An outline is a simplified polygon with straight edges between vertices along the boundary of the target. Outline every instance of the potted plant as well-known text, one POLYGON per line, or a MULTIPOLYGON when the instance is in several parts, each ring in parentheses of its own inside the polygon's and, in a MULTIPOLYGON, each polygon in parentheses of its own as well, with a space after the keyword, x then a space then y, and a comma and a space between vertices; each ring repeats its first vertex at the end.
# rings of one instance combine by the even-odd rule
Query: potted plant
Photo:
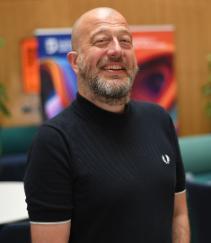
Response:
POLYGON ((10 114, 10 113, 5 103, 7 99, 6 90, 5 86, 3 85, 5 84, 0 83, 0 114, 5 116, 9 116, 10 114))

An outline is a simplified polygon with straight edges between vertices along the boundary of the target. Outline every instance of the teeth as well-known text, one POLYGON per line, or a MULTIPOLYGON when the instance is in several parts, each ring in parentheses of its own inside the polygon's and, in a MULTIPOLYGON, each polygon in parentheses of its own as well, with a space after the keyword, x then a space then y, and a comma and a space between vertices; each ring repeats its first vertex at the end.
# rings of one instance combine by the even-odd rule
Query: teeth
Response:
POLYGON ((107 66, 103 69, 108 70, 120 70, 125 69, 121 66, 117 65, 113 65, 111 66, 107 66))

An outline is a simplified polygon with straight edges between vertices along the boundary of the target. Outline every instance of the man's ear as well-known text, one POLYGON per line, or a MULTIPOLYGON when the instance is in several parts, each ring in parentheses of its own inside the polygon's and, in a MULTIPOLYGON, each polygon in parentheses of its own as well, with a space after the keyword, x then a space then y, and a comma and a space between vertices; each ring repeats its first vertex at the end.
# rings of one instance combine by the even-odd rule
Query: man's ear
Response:
POLYGON ((69 62, 71 65, 71 66, 75 72, 76 74, 78 72, 78 68, 77 61, 78 53, 75 51, 71 51, 67 54, 67 58, 69 62))

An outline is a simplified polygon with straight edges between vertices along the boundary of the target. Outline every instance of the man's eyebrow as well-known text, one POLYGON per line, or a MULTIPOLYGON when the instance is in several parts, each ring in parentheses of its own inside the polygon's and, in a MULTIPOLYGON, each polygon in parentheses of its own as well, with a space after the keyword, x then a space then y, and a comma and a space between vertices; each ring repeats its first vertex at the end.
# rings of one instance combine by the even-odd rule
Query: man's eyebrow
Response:
POLYGON ((107 30, 104 29, 96 31, 91 34, 91 40, 92 40, 98 35, 103 34, 107 34, 110 32, 107 30))
MULTIPOLYGON (((104 34, 108 34, 112 32, 111 30, 110 32, 110 30, 106 28, 102 28, 102 29, 97 30, 91 34, 91 40, 93 40, 97 35, 104 34)), ((128 35, 132 40, 132 36, 130 32, 131 31, 125 30, 127 29, 124 29, 116 31, 120 34, 124 34, 128 35)))

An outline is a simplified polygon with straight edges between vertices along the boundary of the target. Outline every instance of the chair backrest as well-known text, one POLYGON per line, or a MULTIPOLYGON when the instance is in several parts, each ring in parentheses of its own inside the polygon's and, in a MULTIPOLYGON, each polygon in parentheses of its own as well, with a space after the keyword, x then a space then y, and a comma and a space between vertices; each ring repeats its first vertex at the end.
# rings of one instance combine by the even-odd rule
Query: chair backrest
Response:
POLYGON ((17 223, 9 224, 5 225, 0 231, 0 242, 3 243, 31 243, 30 230, 30 223, 28 222, 19 222, 21 223, 17 223))
POLYGON ((0 143, 1 149, 1 156, 8 155, 10 155, 20 153, 25 153, 29 148, 36 133, 38 129, 37 126, 28 126, 24 127, 2 127, 0 133, 0 139, 1 145, 0 143))
POLYGON ((188 205, 190 216, 191 225, 192 237, 193 238, 192 242, 195 243, 210 243, 211 241, 210 218, 211 220, 211 185, 204 183, 199 182, 194 180, 194 178, 190 180, 187 180, 186 184, 187 190, 188 205))
POLYGON ((190 172, 198 174, 203 173, 211 172, 211 135, 196 135, 194 136, 181 137, 180 136, 179 141, 181 152, 183 158, 185 170, 186 172, 190 172))
POLYGON ((25 154, 19 154, 15 155, 7 155, 0 157, 0 181, 23 181, 23 179, 26 167, 27 161, 27 155, 25 154))

